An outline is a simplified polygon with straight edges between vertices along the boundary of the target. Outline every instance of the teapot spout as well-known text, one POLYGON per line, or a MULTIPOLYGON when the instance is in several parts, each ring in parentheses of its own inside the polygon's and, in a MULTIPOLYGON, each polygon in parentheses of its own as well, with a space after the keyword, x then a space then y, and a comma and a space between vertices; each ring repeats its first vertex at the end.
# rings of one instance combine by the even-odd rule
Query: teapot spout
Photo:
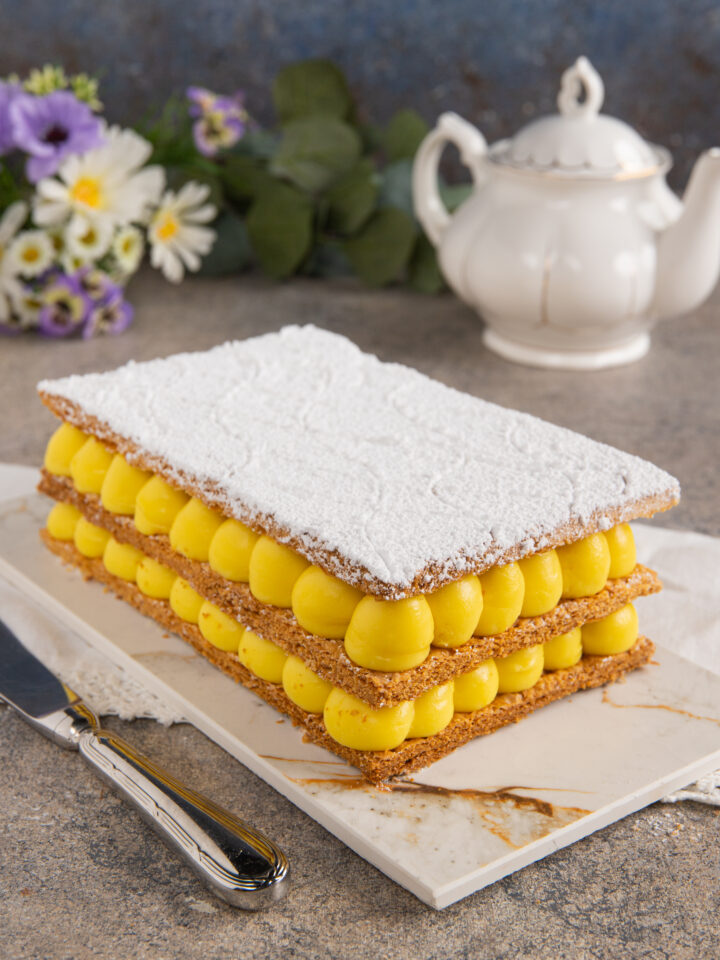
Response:
POLYGON ((711 294, 720 274, 720 148, 715 147, 707 151, 697 160, 684 196, 683 209, 678 219, 663 230, 658 237, 657 254, 657 280, 654 298, 654 313, 659 318, 668 318, 686 313, 698 306, 711 294))

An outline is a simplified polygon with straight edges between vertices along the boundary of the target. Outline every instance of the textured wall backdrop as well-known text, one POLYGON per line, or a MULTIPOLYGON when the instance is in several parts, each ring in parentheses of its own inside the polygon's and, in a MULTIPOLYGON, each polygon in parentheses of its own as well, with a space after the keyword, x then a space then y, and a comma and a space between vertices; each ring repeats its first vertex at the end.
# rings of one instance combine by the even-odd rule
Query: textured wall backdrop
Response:
POLYGON ((560 72, 581 53, 589 55, 606 81, 606 110, 627 119, 649 138, 670 146, 676 157, 675 185, 683 183, 692 159, 699 150, 720 141, 720 5, 710 0, 573 0, 443 0, 125 0, 1 0, 0 73, 23 72, 33 65, 54 60, 72 71, 100 71, 103 77, 102 92, 111 119, 129 122, 190 82, 220 90, 247 89, 249 110, 264 123, 273 119, 268 84, 278 67, 301 58, 320 55, 334 59, 344 68, 358 99, 367 112, 381 122, 400 106, 414 106, 431 122, 443 109, 454 109, 480 125, 490 141, 511 132, 528 119, 553 108, 560 72))

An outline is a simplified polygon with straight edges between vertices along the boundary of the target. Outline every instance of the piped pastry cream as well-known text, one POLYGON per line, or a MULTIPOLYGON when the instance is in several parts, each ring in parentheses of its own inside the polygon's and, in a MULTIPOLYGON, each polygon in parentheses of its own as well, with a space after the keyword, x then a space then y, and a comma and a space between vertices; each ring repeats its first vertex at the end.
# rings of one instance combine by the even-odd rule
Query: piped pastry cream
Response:
POLYGON ((310 328, 297 328, 208 351, 40 385, 41 398, 64 421, 48 443, 40 489, 56 500, 42 535, 48 547, 190 642, 218 665, 304 727, 308 736, 352 761, 373 781, 423 766, 479 734, 489 732, 554 699, 612 679, 651 658, 652 644, 640 635, 632 600, 660 588, 655 574, 638 564, 629 520, 671 507, 679 495, 675 479, 643 461, 530 417, 459 394, 416 373, 361 354, 347 340, 310 328))

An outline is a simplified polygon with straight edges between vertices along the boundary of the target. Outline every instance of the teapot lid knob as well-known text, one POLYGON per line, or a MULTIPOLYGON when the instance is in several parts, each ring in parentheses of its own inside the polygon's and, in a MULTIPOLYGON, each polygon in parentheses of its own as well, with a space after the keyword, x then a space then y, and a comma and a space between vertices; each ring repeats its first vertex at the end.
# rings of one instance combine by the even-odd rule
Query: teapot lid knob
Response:
POLYGON ((598 114, 602 106, 604 98, 604 84, 599 74, 586 57, 580 56, 573 65, 564 72, 561 79, 561 85, 557 100, 558 107, 561 113, 566 116, 586 117, 591 118, 598 114), (584 92, 584 99, 581 98, 584 92))

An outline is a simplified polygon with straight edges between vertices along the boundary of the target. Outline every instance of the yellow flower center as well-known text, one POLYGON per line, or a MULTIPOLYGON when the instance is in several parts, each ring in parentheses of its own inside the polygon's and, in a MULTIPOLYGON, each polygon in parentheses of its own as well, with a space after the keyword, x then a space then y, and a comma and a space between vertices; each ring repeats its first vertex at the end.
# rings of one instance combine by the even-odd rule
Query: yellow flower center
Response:
POLYGON ((31 264, 36 262, 40 257, 40 253, 38 247, 28 246, 22 251, 21 258, 25 263, 31 264))
POLYGON ((80 239, 81 244, 88 246, 91 246, 96 243, 97 239, 97 235, 95 230, 91 226, 87 231, 80 239))
POLYGON ((159 219, 156 231, 157 237, 164 242, 173 238, 177 233, 179 229, 179 224, 176 218, 171 213, 166 213, 159 219))
POLYGON ((70 189, 70 196, 76 202, 94 209, 101 209, 104 205, 104 199, 99 180, 91 177, 80 177, 70 189))

